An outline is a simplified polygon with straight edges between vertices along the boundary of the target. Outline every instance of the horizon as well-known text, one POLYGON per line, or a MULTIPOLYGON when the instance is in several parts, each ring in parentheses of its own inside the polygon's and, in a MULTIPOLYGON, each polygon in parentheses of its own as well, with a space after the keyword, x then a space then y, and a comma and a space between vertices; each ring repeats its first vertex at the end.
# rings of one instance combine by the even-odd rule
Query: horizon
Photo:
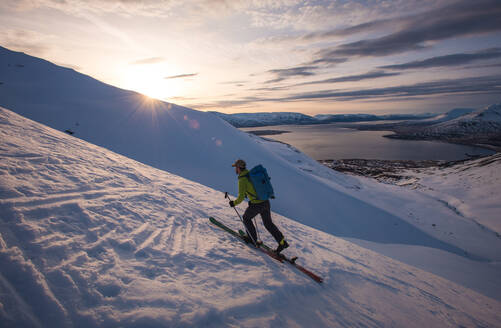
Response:
POLYGON ((501 4, 495 0, 467 1, 416 1, 375 3, 364 1, 273 2, 259 1, 251 3, 236 1, 230 3, 206 0, 193 0, 180 5, 163 1, 120 1, 56 2, 44 0, 22 1, 7 0, 0 4, 0 16, 7 28, 0 32, 0 45, 12 50, 26 53, 75 70, 117 87, 136 91, 151 97, 199 110, 225 113, 292 112, 313 116, 320 114, 393 114, 442 113, 455 108, 480 108, 500 102, 501 70, 501 38, 495 34, 501 30, 498 18, 501 13, 501 4))

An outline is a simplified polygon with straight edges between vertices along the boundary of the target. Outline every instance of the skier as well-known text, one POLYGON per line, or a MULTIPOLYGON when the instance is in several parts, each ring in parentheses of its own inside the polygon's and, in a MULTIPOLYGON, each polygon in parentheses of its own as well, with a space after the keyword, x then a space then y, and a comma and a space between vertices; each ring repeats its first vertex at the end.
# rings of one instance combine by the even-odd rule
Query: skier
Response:
POLYGON ((269 200, 259 200, 254 187, 248 177, 249 172, 246 168, 246 162, 239 158, 231 167, 235 167, 235 171, 238 176, 238 189, 239 191, 238 198, 229 202, 230 207, 234 207, 241 203, 246 197, 249 199, 249 204, 243 216, 243 221, 247 231, 250 236, 246 236, 248 242, 259 243, 257 240, 256 230, 252 220, 257 214, 260 214, 265 227, 278 243, 276 253, 280 253, 281 251, 289 246, 283 235, 273 222, 272 223, 270 204, 269 200))

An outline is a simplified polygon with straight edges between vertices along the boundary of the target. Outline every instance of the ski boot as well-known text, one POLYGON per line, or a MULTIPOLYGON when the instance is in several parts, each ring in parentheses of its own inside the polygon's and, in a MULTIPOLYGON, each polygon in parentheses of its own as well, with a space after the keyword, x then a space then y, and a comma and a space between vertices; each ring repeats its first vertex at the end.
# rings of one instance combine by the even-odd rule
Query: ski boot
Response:
POLYGON ((285 239, 282 239, 279 243, 279 244, 276 250, 274 251, 278 254, 280 254, 281 251, 289 247, 289 245, 285 239))

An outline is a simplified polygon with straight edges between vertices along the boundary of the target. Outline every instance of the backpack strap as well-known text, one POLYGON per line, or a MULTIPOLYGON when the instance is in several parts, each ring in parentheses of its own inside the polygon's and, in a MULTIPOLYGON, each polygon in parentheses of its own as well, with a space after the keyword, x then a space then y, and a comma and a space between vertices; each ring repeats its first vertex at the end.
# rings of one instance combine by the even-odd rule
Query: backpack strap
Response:
MULTIPOLYGON (((249 183, 253 184, 252 183, 250 179, 250 175, 251 174, 247 173, 243 175, 238 177, 238 181, 239 180, 242 178, 247 178, 249 182, 249 183)), ((252 193, 247 190, 246 192, 252 196, 257 199, 259 199, 258 196, 252 193)))

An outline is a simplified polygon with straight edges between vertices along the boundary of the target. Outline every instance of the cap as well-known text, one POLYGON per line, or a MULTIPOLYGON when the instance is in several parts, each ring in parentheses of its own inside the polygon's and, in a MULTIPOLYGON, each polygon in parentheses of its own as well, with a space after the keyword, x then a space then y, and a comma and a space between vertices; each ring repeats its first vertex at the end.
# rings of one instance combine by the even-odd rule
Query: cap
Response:
POLYGON ((233 165, 232 163, 232 167, 237 167, 241 169, 245 169, 246 165, 246 162, 244 160, 240 159, 238 159, 233 165))

